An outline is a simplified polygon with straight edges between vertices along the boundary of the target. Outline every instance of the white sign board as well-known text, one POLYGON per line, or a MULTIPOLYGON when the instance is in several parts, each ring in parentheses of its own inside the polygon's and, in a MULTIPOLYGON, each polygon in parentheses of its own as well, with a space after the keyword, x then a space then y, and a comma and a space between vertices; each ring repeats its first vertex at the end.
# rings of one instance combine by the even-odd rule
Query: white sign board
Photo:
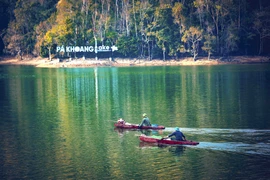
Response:
POLYGON ((115 46, 114 45, 110 47, 111 46, 107 46, 101 45, 103 46, 92 47, 94 46, 65 46, 67 47, 61 46, 57 46, 56 48, 56 52, 96 52, 94 53, 101 52, 108 52, 112 51, 113 52, 118 50, 119 49, 115 46))

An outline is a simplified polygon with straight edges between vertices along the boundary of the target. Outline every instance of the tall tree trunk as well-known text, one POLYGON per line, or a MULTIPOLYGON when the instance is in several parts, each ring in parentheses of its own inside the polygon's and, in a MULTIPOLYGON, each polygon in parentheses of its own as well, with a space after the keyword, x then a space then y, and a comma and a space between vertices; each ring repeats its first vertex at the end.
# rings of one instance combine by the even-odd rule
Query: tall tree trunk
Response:
POLYGON ((260 35, 259 42, 260 40, 259 45, 259 50, 258 55, 262 55, 261 54, 263 50, 263 39, 261 33, 260 35))
POLYGON ((115 3, 116 8, 115 19, 115 30, 116 30, 118 18, 119 7, 118 6, 118 0, 116 0, 115 3))
POLYGON ((161 48, 163 49, 163 61, 167 60, 166 59, 165 55, 166 57, 166 51, 165 47, 161 48))
POLYGON ((136 39, 138 35, 137 32, 137 27, 136 23, 137 23, 136 21, 136 17, 134 8, 135 6, 134 0, 133 1, 133 9, 134 21, 135 31, 136 39))
POLYGON ((48 47, 49 55, 49 60, 51 61, 52 60, 51 53, 51 47, 48 47))
POLYGON ((240 29, 241 23, 241 0, 239 0, 238 7, 238 29, 240 29))
POLYGON ((149 40, 147 41, 148 49, 148 56, 149 56, 148 60, 151 61, 151 57, 150 46, 149 40))

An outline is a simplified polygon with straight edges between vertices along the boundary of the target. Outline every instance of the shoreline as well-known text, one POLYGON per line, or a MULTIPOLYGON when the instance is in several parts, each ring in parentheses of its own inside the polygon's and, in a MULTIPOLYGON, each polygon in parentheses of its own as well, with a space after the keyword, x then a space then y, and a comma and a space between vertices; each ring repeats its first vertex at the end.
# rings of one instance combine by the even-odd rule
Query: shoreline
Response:
POLYGON ((191 57, 186 58, 182 58, 177 60, 166 60, 168 61, 158 60, 154 59, 150 61, 145 59, 125 59, 115 58, 114 61, 110 61, 107 57, 107 59, 94 60, 96 59, 74 59, 70 60, 66 59, 62 62, 59 61, 59 59, 54 59, 50 61, 46 58, 36 57, 38 58, 27 57, 23 57, 23 60, 19 60, 13 57, 0 56, 0 65, 25 65, 38 67, 51 68, 59 68, 63 67, 67 68, 80 67, 120 67, 143 66, 187 66, 208 65, 206 66, 213 65, 236 64, 253 64, 270 63, 270 58, 266 56, 231 56, 226 59, 218 58, 214 58, 209 60, 206 58, 198 58, 195 62, 191 57))

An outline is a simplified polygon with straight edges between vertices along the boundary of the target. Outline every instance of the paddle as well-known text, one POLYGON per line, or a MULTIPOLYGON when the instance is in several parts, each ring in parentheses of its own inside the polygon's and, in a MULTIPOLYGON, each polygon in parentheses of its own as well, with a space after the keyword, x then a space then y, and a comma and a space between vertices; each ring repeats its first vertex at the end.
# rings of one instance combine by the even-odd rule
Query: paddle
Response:
POLYGON ((164 137, 159 140, 165 140, 169 137, 164 137))

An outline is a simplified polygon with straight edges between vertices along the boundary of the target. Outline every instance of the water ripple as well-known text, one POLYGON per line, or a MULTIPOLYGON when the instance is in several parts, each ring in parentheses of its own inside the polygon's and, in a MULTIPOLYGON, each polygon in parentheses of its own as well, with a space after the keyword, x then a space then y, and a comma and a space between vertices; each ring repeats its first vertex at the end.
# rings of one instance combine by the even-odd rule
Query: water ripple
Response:
POLYGON ((250 144, 235 142, 222 142, 224 143, 218 142, 199 142, 201 143, 197 146, 193 147, 194 148, 205 149, 223 151, 235 152, 249 154, 265 155, 269 156, 270 154, 270 144, 261 143, 255 144, 250 144))

